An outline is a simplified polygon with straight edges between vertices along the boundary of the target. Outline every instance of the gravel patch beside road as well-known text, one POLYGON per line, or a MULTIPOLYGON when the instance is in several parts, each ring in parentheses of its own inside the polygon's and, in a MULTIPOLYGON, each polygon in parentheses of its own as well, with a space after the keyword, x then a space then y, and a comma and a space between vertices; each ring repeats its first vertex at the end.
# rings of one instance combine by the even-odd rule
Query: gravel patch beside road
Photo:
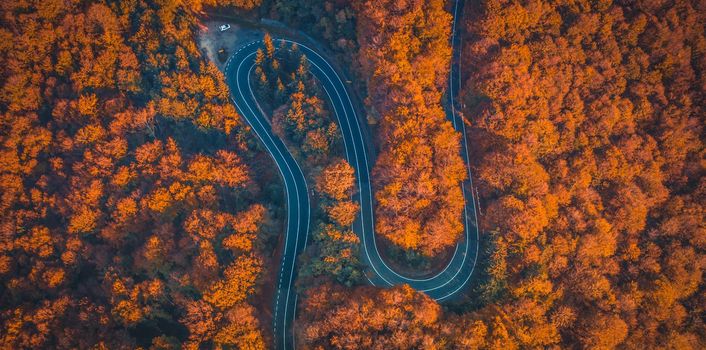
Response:
POLYGON ((202 22, 202 27, 199 32, 197 39, 198 45, 201 51, 223 72, 225 68, 225 61, 219 60, 218 51, 222 48, 226 50, 224 57, 227 59, 234 51, 234 49, 239 47, 246 43, 262 38, 262 31, 245 27, 239 24, 221 20, 213 20, 206 20, 202 22), (223 32, 218 28, 223 24, 230 24, 231 28, 223 32))

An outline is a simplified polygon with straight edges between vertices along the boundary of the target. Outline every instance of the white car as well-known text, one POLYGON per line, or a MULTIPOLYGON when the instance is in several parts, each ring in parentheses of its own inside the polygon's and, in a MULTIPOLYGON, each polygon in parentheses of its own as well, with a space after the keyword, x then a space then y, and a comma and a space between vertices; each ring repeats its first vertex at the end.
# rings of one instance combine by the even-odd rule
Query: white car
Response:
POLYGON ((219 27, 219 28, 221 32, 225 31, 231 28, 230 24, 224 24, 219 27))

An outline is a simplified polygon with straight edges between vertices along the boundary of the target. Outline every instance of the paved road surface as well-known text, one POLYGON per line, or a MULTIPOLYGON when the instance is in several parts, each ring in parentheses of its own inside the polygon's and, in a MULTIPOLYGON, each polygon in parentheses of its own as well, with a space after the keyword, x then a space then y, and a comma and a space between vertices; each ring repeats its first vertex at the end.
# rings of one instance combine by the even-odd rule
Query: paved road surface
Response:
MULTIPOLYGON (((357 115, 345 83, 328 61, 314 50, 298 42, 299 49, 308 59, 311 71, 321 84, 329 99, 343 136, 347 160, 356 171, 358 191, 355 198, 360 204, 360 212, 353 228, 361 239, 363 261, 369 268, 368 280, 374 285, 383 287, 397 285, 405 283, 439 301, 452 297, 467 286, 475 268, 478 251, 478 230, 476 224, 476 210, 471 181, 462 184, 465 202, 464 213, 465 228, 463 239, 459 242, 451 259, 444 269, 429 278, 409 278, 396 272, 382 260, 375 242, 373 196, 370 179, 372 164, 367 145, 364 141, 361 120, 357 115)), ((254 68, 254 59, 256 51, 263 46, 261 41, 255 41, 242 47, 231 56, 226 65, 226 79, 231 91, 231 96, 239 112, 258 136, 273 158, 285 182, 288 213, 285 246, 278 278, 274 308, 274 332, 276 348, 289 349, 295 347, 291 327, 294 317, 297 298, 293 285, 296 276, 295 263, 297 255, 306 247, 310 222, 310 207, 307 183, 300 167, 280 139, 274 134, 255 97, 249 79, 254 68)), ((457 34, 460 13, 463 8, 463 0, 458 0, 453 7, 454 18, 452 39, 453 47, 453 57, 450 69, 448 115, 457 131, 462 133, 462 156, 468 165, 468 147, 464 125, 456 110, 455 101, 460 84, 460 39, 457 34)), ((282 40, 290 45, 295 43, 286 39, 275 39, 277 48, 282 40)), ((470 178, 470 167, 466 167, 470 178)))

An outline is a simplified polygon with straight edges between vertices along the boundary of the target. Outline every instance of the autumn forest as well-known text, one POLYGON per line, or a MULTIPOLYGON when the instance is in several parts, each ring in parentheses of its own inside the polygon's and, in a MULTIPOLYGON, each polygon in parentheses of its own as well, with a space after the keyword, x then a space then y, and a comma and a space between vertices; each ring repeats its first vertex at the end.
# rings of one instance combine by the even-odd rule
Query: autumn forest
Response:
POLYGON ((706 2, 699 0, 79 0, 11 0, 0 5, 0 349, 516 349, 706 349, 706 178, 706 2), (242 113, 228 76, 231 60, 250 37, 258 39, 248 84, 267 127, 285 145, 308 183, 307 241, 294 258, 292 322, 276 331, 283 270, 294 202, 279 159, 242 113), (406 284, 380 285, 370 255, 374 251, 396 271, 422 281, 446 270, 471 232, 477 232, 469 278, 446 299, 406 284), (356 113, 350 120, 362 124, 359 142, 370 151, 369 175, 352 160, 341 111, 316 65, 301 47, 276 38, 293 38, 310 44, 341 77, 340 83, 356 113), (238 42, 221 58, 210 55, 204 45, 220 40, 238 42), (374 216, 374 248, 366 242, 362 214, 374 216), (369 181, 373 207, 365 202, 365 181, 369 181))

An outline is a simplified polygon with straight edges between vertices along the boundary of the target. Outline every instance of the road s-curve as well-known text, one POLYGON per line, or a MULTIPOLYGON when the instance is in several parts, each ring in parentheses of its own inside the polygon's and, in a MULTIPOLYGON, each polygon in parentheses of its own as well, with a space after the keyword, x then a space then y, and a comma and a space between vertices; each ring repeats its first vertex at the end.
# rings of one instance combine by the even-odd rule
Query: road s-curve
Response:
MULTIPOLYGON (((466 286, 474 271, 478 252, 478 234, 476 210, 471 181, 462 184, 465 202, 464 211, 464 237, 457 245, 453 255, 443 270, 428 278, 410 278, 397 273, 382 259, 375 241, 372 188, 370 178, 372 162, 368 148, 363 136, 362 119, 358 115, 343 80, 329 62, 315 50, 302 43, 284 39, 274 39, 279 43, 296 44, 309 61, 311 73, 316 77, 329 99, 343 136, 346 158, 356 172, 358 191, 355 199, 360 203, 360 214, 353 227, 361 240, 361 253, 363 261, 370 269, 368 280, 374 285, 381 287, 406 284, 440 301, 450 298, 466 286)), ((278 277, 274 309, 274 342, 276 348, 292 348, 294 344, 290 328, 294 317, 296 301, 293 284, 296 274, 295 266, 296 258, 306 247, 310 220, 310 208, 307 185, 303 172, 282 141, 274 134, 268 121, 258 104, 250 83, 250 77, 255 64, 255 54, 264 44, 259 40, 243 46, 232 55, 226 64, 226 80, 236 107, 274 159, 284 181, 287 201, 287 219, 285 245, 278 277)), ((465 125, 455 109, 455 100, 460 84, 460 39, 457 33, 460 12, 463 8, 463 0, 454 2, 454 17, 452 37, 453 53, 449 81, 449 117, 457 131, 462 132, 462 155, 467 165, 469 180, 471 176, 468 158, 468 145, 465 132, 465 125)))
POLYGON ((306 247, 310 221, 310 205, 306 180, 300 167, 292 155, 281 140, 273 133, 270 125, 265 117, 256 100, 250 85, 249 77, 254 65, 254 53, 263 44, 259 41, 246 45, 230 57, 226 65, 226 81, 229 86, 232 99, 238 110, 263 144, 275 162, 284 182, 287 205, 287 218, 284 249, 282 255, 275 294, 273 322, 274 322, 274 343, 276 348, 291 348, 293 344, 292 334, 289 330, 289 326, 294 318, 294 312, 296 304, 296 296, 293 289, 293 284, 296 276, 295 263, 296 257, 306 247))

